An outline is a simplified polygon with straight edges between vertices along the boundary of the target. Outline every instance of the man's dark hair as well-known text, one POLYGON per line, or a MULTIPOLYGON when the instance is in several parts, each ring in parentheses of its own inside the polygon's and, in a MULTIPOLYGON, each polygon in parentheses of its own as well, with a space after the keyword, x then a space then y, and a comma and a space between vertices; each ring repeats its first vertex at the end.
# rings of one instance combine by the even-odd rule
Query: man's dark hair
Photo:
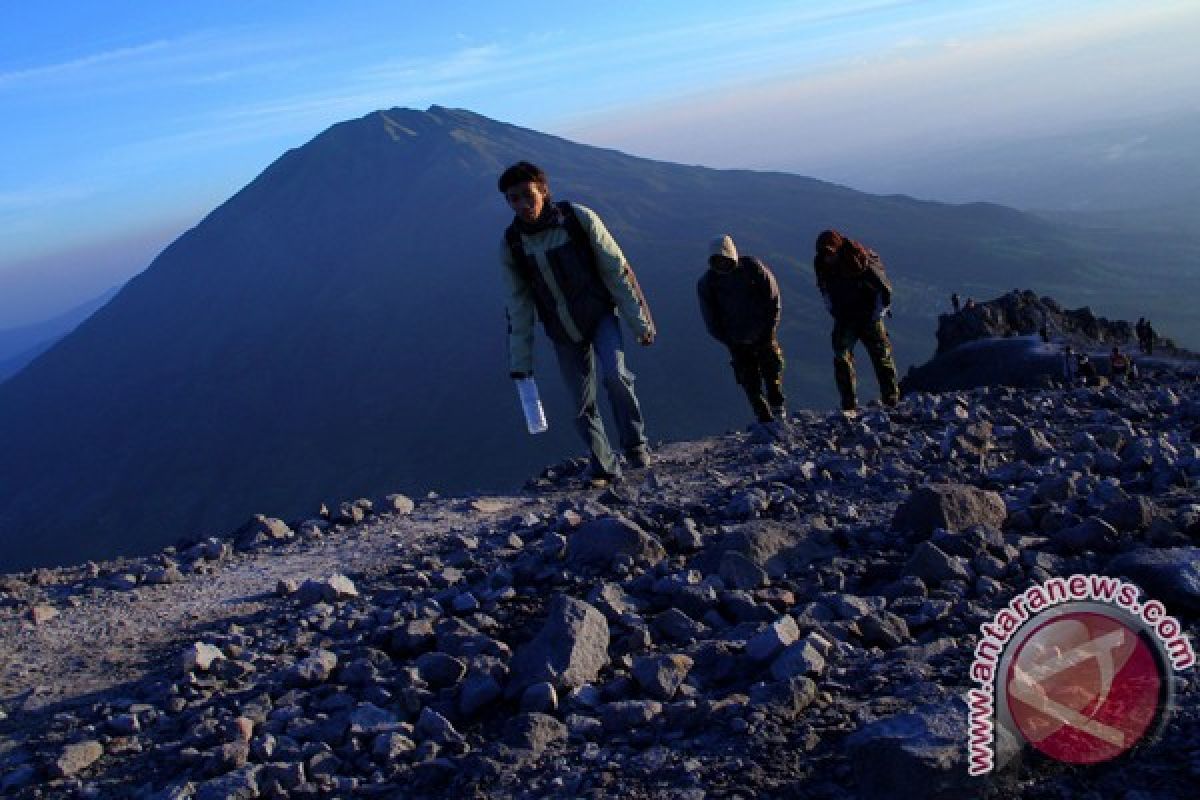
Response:
POLYGON ((503 193, 513 186, 528 182, 539 184, 544 187, 548 187, 548 179, 545 172, 539 167, 527 161, 519 161, 506 169, 498 180, 498 190, 503 193))

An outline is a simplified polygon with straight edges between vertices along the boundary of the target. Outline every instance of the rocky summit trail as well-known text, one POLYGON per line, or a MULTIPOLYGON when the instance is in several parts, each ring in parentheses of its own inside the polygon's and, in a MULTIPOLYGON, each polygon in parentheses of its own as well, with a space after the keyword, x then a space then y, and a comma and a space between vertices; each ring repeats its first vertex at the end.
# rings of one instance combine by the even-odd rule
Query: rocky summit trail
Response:
POLYGON ((609 490, 579 490, 578 462, 551 467, 516 496, 359 500, 294 525, 259 516, 225 539, 208 539, 147 557, 0 577, 0 795, 17 797, 188 798, 377 797, 747 798, 754 797, 1191 797, 1200 769, 1200 686, 1194 669, 1177 674, 1173 711, 1158 741, 1113 764, 1072 768, 1025 750, 988 778, 968 777, 966 693, 979 629, 1018 592, 1052 577, 1091 572, 1126 577, 1165 605, 1195 642, 1200 595, 1200 390, 1191 375, 1162 373, 1154 386, 1051 390, 990 389, 907 396, 897 410, 871 409, 854 416, 800 412, 786 425, 661 446, 654 464, 609 490))

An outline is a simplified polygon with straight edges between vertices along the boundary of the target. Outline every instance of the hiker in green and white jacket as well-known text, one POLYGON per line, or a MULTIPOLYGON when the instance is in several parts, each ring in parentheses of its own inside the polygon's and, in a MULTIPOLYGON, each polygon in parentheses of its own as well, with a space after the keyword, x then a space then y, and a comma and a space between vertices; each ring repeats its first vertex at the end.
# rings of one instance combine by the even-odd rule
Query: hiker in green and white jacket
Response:
POLYGON ((500 256, 509 291, 508 302, 510 375, 517 380, 533 374, 534 316, 539 317, 555 348, 561 373, 576 404, 576 426, 591 452, 590 486, 604 486, 620 477, 621 465, 611 449, 597 405, 597 372, 604 383, 612 408, 621 446, 630 467, 645 467, 650 460, 642 413, 634 389, 634 375, 626 368, 617 311, 645 347, 655 340, 655 328, 648 307, 629 264, 598 215, 580 204, 552 202, 545 172, 523 160, 506 169, 497 182, 515 216, 506 233, 500 256))

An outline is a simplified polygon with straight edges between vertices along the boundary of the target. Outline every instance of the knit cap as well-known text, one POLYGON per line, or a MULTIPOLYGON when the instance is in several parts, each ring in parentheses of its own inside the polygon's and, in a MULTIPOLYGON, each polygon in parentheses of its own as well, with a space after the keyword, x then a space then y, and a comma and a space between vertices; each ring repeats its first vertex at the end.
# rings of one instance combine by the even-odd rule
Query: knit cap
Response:
POLYGON ((714 238, 710 245, 710 255, 717 255, 724 256, 736 262, 738 259, 738 252, 731 237, 725 233, 714 238))

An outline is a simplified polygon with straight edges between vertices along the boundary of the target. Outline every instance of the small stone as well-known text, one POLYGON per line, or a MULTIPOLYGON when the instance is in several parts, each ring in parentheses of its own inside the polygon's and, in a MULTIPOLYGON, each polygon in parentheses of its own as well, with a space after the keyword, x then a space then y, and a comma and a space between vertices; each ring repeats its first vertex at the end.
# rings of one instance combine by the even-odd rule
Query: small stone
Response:
POLYGON ((413 751, 416 745, 412 739, 405 735, 395 732, 378 734, 373 741, 372 752, 378 759, 389 763, 400 756, 413 751))
POLYGON ((422 679, 435 688, 442 688, 456 685, 466 675, 467 667, 462 660, 441 652, 424 653, 415 661, 422 679))
POLYGON ((758 588, 769 584, 769 577, 766 571, 741 553, 733 551, 727 551, 722 556, 719 568, 719 575, 726 586, 732 589, 741 589, 746 590, 758 588))
POLYGON ((460 712, 466 716, 472 716, 478 713, 502 696, 503 691, 496 679, 490 673, 472 673, 464 681, 460 692, 459 705, 460 712))
POLYGON ((611 733, 622 733, 637 729, 645 725, 662 713, 662 704, 656 701, 636 700, 626 700, 603 704, 598 710, 604 730, 611 733))
POLYGON ((693 659, 683 654, 669 654, 671 655, 641 656, 635 660, 632 671, 634 679, 652 697, 658 700, 667 701, 673 697, 694 664, 693 659))
POLYGON ((911 638, 907 624, 904 619, 888 611, 880 611, 863 617, 856 621, 864 642, 869 646, 877 645, 888 649, 901 646, 911 638))
POLYGON ((65 778, 73 776, 89 767, 104 755, 104 749, 100 742, 89 740, 67 745, 50 766, 50 772, 54 777, 65 778))
POLYGON ((558 695, 553 684, 546 682, 541 682, 529 686, 522 695, 519 708, 524 712, 553 713, 558 709, 558 695))
POLYGON ((354 584, 350 579, 343 575, 336 573, 324 580, 306 580, 300 587, 297 593, 298 600, 304 605, 312 605, 322 602, 331 603, 357 597, 359 594, 354 584))
POLYGON ((383 511, 399 515, 407 515, 412 513, 415 508, 414 500, 403 494, 396 493, 387 495, 384 499, 382 506, 383 511))
POLYGON ((364 702, 356 706, 349 716, 349 733, 357 735, 370 735, 388 732, 394 729, 400 721, 395 713, 378 707, 372 703, 364 702))
POLYGON ((462 743, 463 739, 461 735, 446 718, 429 707, 425 707, 422 711, 415 727, 416 734, 423 739, 430 740, 440 744, 462 743))
POLYGON ((214 662, 225 658, 224 652, 216 646, 201 642, 197 642, 187 648, 180 656, 180 664, 183 672, 199 671, 203 672, 208 671, 214 662))
POLYGON ((292 686, 311 686, 328 680, 337 666, 338 660, 335 653, 323 649, 319 649, 297 663, 284 674, 285 685, 292 686))
POLYGON ((776 680, 785 681, 795 677, 810 676, 819 676, 825 671, 826 663, 825 659, 811 641, 806 640, 792 644, 783 650, 771 665, 771 674, 776 680))
POLYGON ((693 619, 681 609, 671 608, 652 618, 652 627, 656 632, 674 642, 683 643, 703 638, 708 628, 693 619))
POLYGON ((795 620, 788 616, 779 618, 747 641, 746 650, 746 655, 754 661, 763 662, 768 660, 800 638, 800 632, 795 620))
POLYGON ((230 773, 204 782, 196 786, 194 800, 249 800, 260 796, 257 778, 259 767, 255 765, 247 765, 230 773))
POLYGON ((505 727, 505 738, 508 744, 514 747, 531 750, 537 755, 541 754, 549 745, 567 740, 568 733, 567 726, 553 717, 542 713, 522 713, 511 720, 505 727))
POLYGON ((927 540, 916 547, 905 568, 905 572, 928 582, 938 583, 956 580, 970 580, 970 575, 965 566, 965 560, 958 556, 950 556, 927 540))
POLYGON ((703 537, 694 520, 686 518, 672 527, 671 532, 672 539, 676 547, 683 552, 695 552, 703 546, 703 537))
POLYGON ((39 626, 44 625, 59 616, 59 612, 51 606, 45 605, 35 605, 30 608, 28 613, 30 621, 39 626))

